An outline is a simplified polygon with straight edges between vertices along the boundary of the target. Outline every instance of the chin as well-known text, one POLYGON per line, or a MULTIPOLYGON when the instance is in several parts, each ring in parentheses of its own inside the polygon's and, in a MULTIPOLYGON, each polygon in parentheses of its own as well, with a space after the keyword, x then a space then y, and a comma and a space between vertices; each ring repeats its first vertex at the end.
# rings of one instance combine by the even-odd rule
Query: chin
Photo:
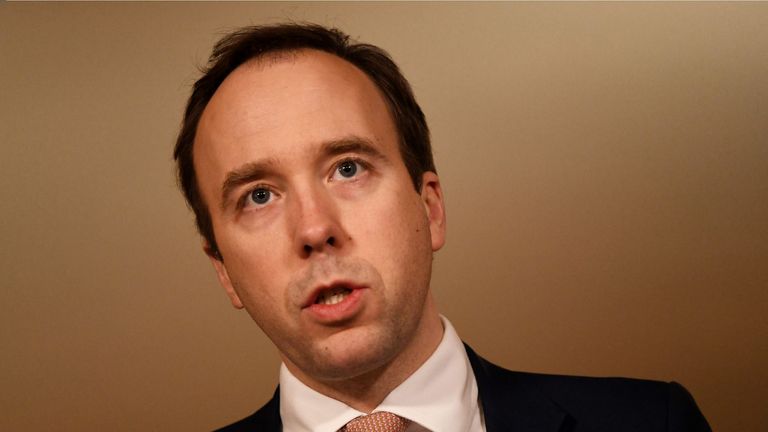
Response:
POLYGON ((376 372, 390 362, 402 349, 399 343, 399 339, 395 334, 383 335, 336 335, 323 343, 315 346, 313 350, 314 356, 310 359, 305 359, 303 370, 311 373, 315 378, 328 381, 336 381, 349 379, 376 372))

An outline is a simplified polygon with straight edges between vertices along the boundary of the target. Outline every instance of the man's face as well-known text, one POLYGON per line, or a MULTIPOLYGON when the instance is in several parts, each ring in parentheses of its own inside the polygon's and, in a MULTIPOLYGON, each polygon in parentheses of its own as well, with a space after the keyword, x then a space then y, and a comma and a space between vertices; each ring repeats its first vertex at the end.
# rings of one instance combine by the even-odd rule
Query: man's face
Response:
POLYGON ((399 152, 397 132, 382 95, 367 76, 349 63, 327 53, 306 50, 293 54, 246 63, 234 71, 218 89, 201 118, 194 146, 194 162, 202 195, 208 206, 223 261, 212 259, 221 282, 236 307, 244 307, 277 347, 287 365, 319 380, 335 380, 353 377, 379 368, 406 350, 425 325, 424 312, 432 306, 429 291, 432 253, 444 243, 444 211, 439 181, 435 173, 425 173, 422 191, 416 191, 399 152))

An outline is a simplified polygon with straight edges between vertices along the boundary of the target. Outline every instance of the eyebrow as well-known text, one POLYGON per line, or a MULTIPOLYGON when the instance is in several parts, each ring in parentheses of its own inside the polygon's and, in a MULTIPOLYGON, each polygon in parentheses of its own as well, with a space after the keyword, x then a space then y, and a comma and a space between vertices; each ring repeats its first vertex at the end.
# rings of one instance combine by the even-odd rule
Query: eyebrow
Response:
POLYGON ((357 153, 367 155, 379 160, 387 160, 381 151, 377 149, 375 144, 370 139, 355 136, 351 136, 326 142, 320 147, 320 153, 330 156, 335 156, 347 153, 357 153))
MULTIPOLYGON (((222 184, 221 205, 222 210, 225 210, 229 205, 231 201, 231 196, 236 189, 243 185, 274 174, 276 165, 279 165, 279 160, 274 158, 268 158, 266 159, 247 163, 227 173, 225 180, 222 184)), ((336 156, 347 153, 353 153, 364 154, 381 161, 386 161, 386 158, 382 152, 378 150, 372 141, 366 138, 355 136, 350 136, 322 143, 319 149, 320 154, 326 156, 336 156)))

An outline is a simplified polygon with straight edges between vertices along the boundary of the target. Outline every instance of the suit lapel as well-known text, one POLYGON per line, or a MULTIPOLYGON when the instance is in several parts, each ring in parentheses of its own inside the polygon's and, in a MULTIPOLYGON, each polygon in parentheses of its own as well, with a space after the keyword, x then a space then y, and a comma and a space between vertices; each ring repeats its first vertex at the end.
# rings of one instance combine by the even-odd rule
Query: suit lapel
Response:
POLYGON ((265 413, 263 429, 257 429, 272 432, 282 432, 282 423, 280 413, 280 390, 278 386, 272 398, 264 408, 265 413))
POLYGON ((567 425, 572 422, 570 416, 554 403, 535 385, 520 379, 523 374, 509 371, 499 367, 479 357, 470 347, 464 344, 476 379, 487 432, 555 432, 567 430, 567 425))

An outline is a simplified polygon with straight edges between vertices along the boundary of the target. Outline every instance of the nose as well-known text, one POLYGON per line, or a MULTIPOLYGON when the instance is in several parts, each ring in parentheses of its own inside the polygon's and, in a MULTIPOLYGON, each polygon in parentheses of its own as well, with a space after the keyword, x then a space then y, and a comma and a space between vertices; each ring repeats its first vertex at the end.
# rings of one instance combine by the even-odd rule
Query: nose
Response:
POLYGON ((337 206, 329 195, 323 191, 314 191, 310 193, 306 193, 297 199, 295 232, 296 246, 300 255, 304 258, 308 258, 313 255, 338 253, 343 246, 347 237, 340 222, 339 213, 337 206))

